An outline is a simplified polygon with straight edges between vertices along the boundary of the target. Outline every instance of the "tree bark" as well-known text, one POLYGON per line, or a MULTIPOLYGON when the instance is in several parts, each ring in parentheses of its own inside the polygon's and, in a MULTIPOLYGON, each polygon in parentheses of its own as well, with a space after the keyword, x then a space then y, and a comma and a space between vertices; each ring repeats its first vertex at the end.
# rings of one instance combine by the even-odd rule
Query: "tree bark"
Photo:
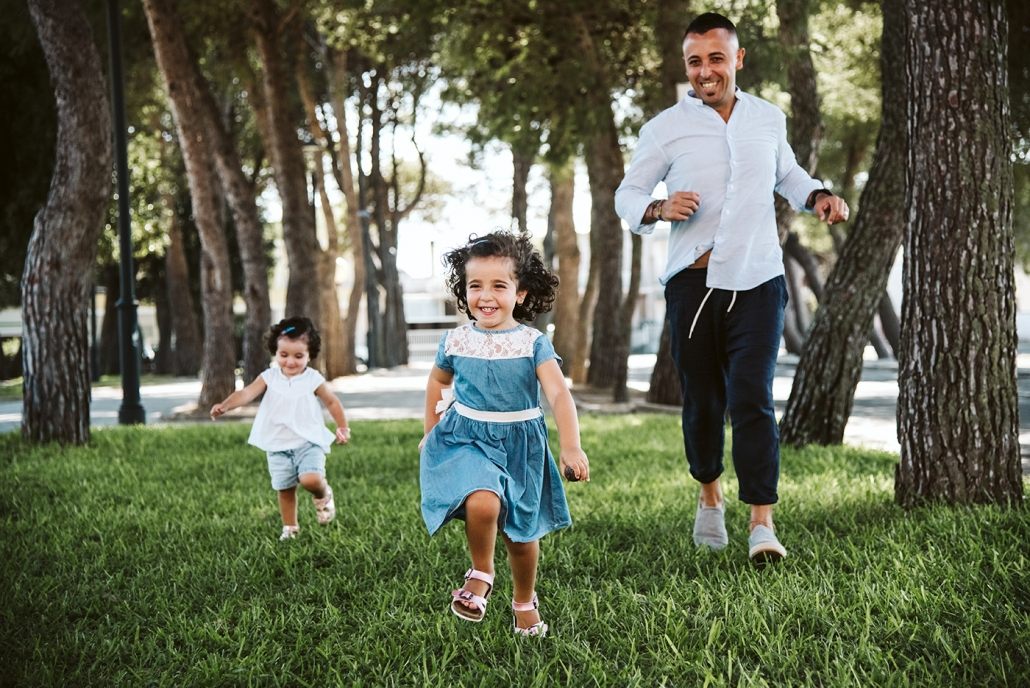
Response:
MULTIPOLYGON (((100 281, 105 290, 105 304, 104 313, 100 326, 100 347, 98 351, 98 362, 100 375, 120 376, 120 353, 118 337, 119 329, 118 316, 116 304, 120 299, 120 278, 117 263, 100 267, 100 281)), ((198 347, 198 362, 200 350, 198 347)))
POLYGON ((885 290, 878 308, 878 314, 884 337, 889 345, 895 358, 897 358, 900 351, 900 321, 896 310, 889 295, 885 290))
POLYGON ((863 354, 877 308, 885 294, 886 283, 902 237, 904 218, 906 128, 905 121, 905 74, 896 68, 904 60, 905 24, 901 0, 885 0, 883 5, 884 27, 881 42, 881 71, 890 77, 882 79, 882 103, 881 126, 867 184, 862 194, 857 216, 828 278, 821 303, 796 371, 792 389, 781 423, 781 442, 796 446, 812 443, 827 445, 841 443, 862 369, 863 354))
POLYGON ((339 137, 336 169, 339 174, 337 182, 343 193, 347 204, 347 238, 351 251, 354 278, 348 301, 347 314, 344 323, 344 362, 343 375, 357 374, 357 363, 355 354, 356 340, 356 328, 361 300, 365 290, 365 278, 364 245, 359 211, 364 209, 359 201, 353 173, 346 108, 348 61, 346 51, 332 50, 326 63, 332 65, 329 79, 331 100, 339 137))
POLYGON ((189 273, 186 255, 183 244, 182 231, 172 196, 168 194, 164 199, 170 215, 167 233, 168 239, 165 255, 166 289, 170 297, 171 320, 174 337, 172 367, 172 374, 176 376, 196 376, 203 356, 202 339, 197 320, 195 307, 189 285, 189 273))
MULTIPOLYGON (((670 107, 678 103, 678 84, 686 81, 683 53, 683 30, 690 18, 690 0, 673 0, 658 4, 658 22, 655 29, 662 51, 661 77, 664 105, 670 107)), ((646 399, 650 403, 673 405, 682 405, 682 398, 679 375, 671 355, 671 335, 669 320, 665 318, 655 364, 650 379, 650 384, 646 399)))
POLYGON ((587 383, 598 388, 613 388, 626 362, 621 346, 622 332, 622 281, 623 231, 621 222, 614 210, 614 194, 624 174, 623 160, 613 116, 606 117, 602 130, 593 134, 587 143, 586 160, 591 192, 591 233, 597 237, 596 244, 600 252, 597 263, 597 300, 594 310, 593 327, 587 383))
POLYGON ((634 232, 631 236, 631 270, 630 281, 621 308, 621 327, 619 347, 616 353, 616 358, 619 364, 613 386, 613 402, 620 403, 629 401, 628 384, 628 358, 631 352, 632 322, 638 299, 641 276, 642 244, 642 237, 634 232))
POLYGON ((181 28, 171 0, 143 0, 158 63, 176 125, 192 197, 194 215, 202 247, 201 269, 202 303, 204 315, 204 338, 201 393, 197 403, 199 409, 206 409, 222 400, 235 390, 235 358, 233 328, 231 276, 227 243, 221 220, 221 190, 216 173, 213 151, 215 143, 202 106, 204 93, 195 80, 187 77, 193 59, 182 37, 181 28))
MULTIPOLYGON (((776 7, 780 23, 779 40, 784 52, 791 106, 789 141, 799 164, 810 173, 814 173, 818 157, 818 149, 823 133, 823 123, 820 113, 815 70, 811 56, 808 26, 811 0, 777 0, 776 7)), ((792 353, 800 353, 806 335, 808 316, 797 281, 787 279, 788 294, 796 316, 785 320, 784 337, 787 350, 792 353)), ((786 242, 797 213, 784 198, 777 195, 775 201, 778 231, 781 245, 786 242)), ((785 253, 785 267, 789 277, 792 267, 785 253)))
POLYGON ((22 435, 27 441, 84 444, 90 440, 90 403, 88 312, 93 265, 110 187, 112 163, 111 122, 100 59, 88 21, 79 3, 50 0, 29 0, 28 6, 46 61, 55 96, 58 125, 55 166, 46 206, 36 215, 27 253, 21 288, 23 328, 22 355, 24 373, 22 435))
POLYGON ((583 135, 586 162, 591 192, 591 258, 585 307, 593 307, 592 331, 586 381, 594 387, 613 389, 626 362, 620 348, 622 333, 622 277, 623 233, 621 220, 614 209, 614 194, 623 176, 624 164, 612 107, 612 98, 599 52, 586 18, 581 12, 572 16, 576 41, 581 53, 584 66, 584 86, 586 103, 592 113, 593 124, 583 135), (596 303, 590 303, 596 293, 596 303))
POLYGON ((282 51, 278 14, 273 0, 254 0, 242 4, 249 16, 263 68, 262 76, 263 94, 271 146, 270 155, 274 168, 276 184, 282 204, 282 225, 289 266, 289 273, 285 313, 287 317, 305 315, 321 326, 321 291, 318 285, 318 246, 313 216, 308 200, 306 171, 301 144, 296 132, 296 118, 292 116, 287 85, 287 72, 282 51))
POLYGON ((553 219, 559 288, 553 311, 554 333, 553 343, 556 353, 563 359, 563 371, 569 376, 576 360, 576 338, 580 298, 578 285, 581 256, 575 229, 573 207, 575 183, 574 168, 571 163, 561 168, 550 170, 551 199, 551 215, 553 219))
POLYGON ((244 173, 232 139, 223 123, 209 85, 199 70, 195 56, 190 53, 181 19, 173 6, 159 2, 152 5, 152 12, 161 12, 163 50, 168 56, 161 63, 161 69, 178 70, 166 76, 166 80, 191 84, 191 90, 200 96, 196 106, 197 120, 209 145, 216 172, 235 221, 236 234, 244 276, 244 298, 246 313, 243 343, 243 382, 248 385, 268 367, 268 354, 264 344, 264 335, 272 322, 268 288, 268 267, 263 245, 263 229, 255 202, 254 189, 244 173))
POLYGON ((527 219, 528 209, 528 198, 527 189, 528 179, 533 160, 533 155, 527 154, 512 146, 513 174, 512 217, 515 221, 519 232, 523 234, 528 234, 528 223, 527 219))
POLYGON ((908 107, 907 206, 898 414, 901 459, 896 471, 895 498, 906 509, 925 502, 1021 504, 1023 498, 1017 404, 1012 171, 1007 63, 1007 20, 1003 0, 952 0, 946 4, 923 0, 906 4, 906 56, 908 107))
POLYGON ((329 145, 330 140, 318 117, 315 97, 305 71, 306 43, 301 36, 298 40, 299 49, 295 66, 296 77, 309 129, 319 149, 313 162, 314 178, 326 228, 326 247, 318 250, 322 316, 321 321, 322 352, 321 356, 326 370, 326 378, 331 379, 347 374, 347 363, 344 348, 344 333, 336 286, 337 258, 339 254, 339 235, 334 214, 326 188, 323 156, 331 151, 329 145))

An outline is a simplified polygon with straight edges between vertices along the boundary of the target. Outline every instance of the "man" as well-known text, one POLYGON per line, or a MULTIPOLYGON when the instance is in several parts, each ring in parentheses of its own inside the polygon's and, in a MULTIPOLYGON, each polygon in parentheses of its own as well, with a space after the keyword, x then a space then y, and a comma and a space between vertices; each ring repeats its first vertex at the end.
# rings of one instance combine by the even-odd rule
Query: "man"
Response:
POLYGON ((629 169, 616 194, 616 210, 635 233, 651 233, 659 220, 672 222, 667 269, 661 280, 665 286, 673 356, 682 383, 684 444, 692 476, 701 483, 701 495, 694 526, 694 543, 720 549, 728 545, 719 477, 723 471, 724 417, 729 410, 733 435, 732 456, 739 483, 739 499, 751 506, 749 557, 757 563, 781 560, 787 553, 773 532, 772 507, 778 501, 779 439, 772 397, 772 384, 787 297, 782 256, 776 227, 773 190, 781 194, 798 210, 810 210, 830 225, 848 219, 848 207, 800 168, 786 140, 785 116, 776 106, 736 89, 735 72, 742 68, 745 50, 739 47, 734 23, 722 15, 706 12, 687 28, 683 44, 687 75, 692 89, 685 98, 644 125, 629 169), (670 194, 667 200, 655 200, 650 194, 663 179, 670 194))

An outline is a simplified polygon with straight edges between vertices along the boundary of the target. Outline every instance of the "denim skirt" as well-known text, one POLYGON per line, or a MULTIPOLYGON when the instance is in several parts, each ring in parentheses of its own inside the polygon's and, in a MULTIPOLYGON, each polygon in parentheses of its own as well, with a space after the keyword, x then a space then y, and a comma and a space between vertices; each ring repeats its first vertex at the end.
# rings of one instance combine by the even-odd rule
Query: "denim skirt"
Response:
POLYGON ((453 518, 465 520, 465 499, 474 492, 481 490, 493 492, 500 498, 501 507, 498 526, 513 542, 531 542, 550 532, 572 524, 558 468, 548 446, 546 425, 543 416, 524 421, 496 422, 469 419, 451 407, 429 434, 420 456, 421 511, 430 535, 453 518))

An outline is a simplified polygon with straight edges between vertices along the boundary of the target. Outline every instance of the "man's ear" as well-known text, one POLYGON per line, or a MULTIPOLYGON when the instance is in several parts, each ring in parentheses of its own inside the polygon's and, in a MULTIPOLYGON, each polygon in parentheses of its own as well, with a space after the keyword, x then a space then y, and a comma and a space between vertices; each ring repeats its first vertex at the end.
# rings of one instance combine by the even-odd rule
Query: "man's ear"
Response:
POLYGON ((743 68, 743 62, 746 50, 743 48, 739 48, 737 53, 737 57, 735 69, 739 70, 743 68))

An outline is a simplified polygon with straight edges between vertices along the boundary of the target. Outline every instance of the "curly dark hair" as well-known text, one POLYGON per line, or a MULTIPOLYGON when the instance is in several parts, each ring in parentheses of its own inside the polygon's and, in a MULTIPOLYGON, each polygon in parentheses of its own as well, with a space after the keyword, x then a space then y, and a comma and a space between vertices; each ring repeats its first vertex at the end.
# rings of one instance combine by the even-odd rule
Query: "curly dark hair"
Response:
POLYGON ((314 360, 320 351, 321 341, 320 336, 312 321, 308 318, 303 316, 296 316, 282 320, 277 324, 272 326, 266 336, 266 348, 274 357, 277 352, 277 345, 279 338, 284 336, 291 340, 303 340, 307 342, 310 359, 314 360))
POLYGON ((513 316, 516 320, 531 321, 538 315, 549 311, 556 297, 559 279, 546 268, 542 258, 530 241, 530 236, 499 230, 483 236, 471 235, 466 244, 445 254, 442 260, 448 269, 447 286, 457 303, 457 307, 472 318, 466 296, 466 264, 470 258, 502 257, 511 259, 517 288, 527 292, 523 303, 514 307, 513 316))

